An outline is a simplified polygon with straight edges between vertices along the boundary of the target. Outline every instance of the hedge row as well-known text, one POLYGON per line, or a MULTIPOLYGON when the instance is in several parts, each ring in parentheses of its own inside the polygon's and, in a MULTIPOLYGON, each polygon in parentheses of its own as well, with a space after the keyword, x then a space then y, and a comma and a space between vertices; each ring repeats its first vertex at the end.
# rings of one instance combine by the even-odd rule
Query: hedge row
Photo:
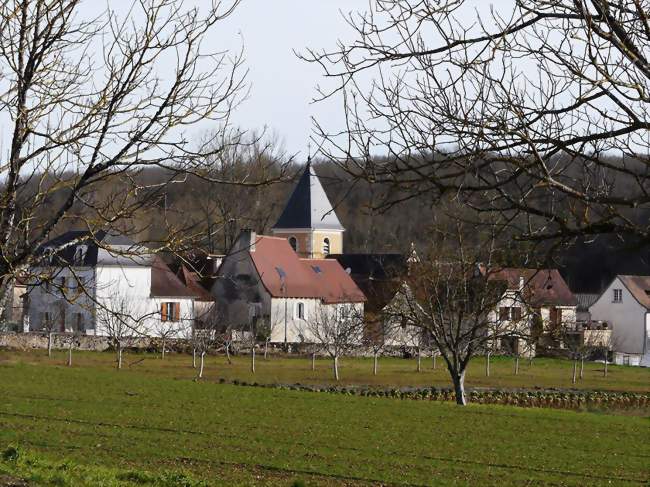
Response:
MULTIPOLYGON (((531 390, 470 390, 465 393, 469 403, 509 405, 523 407, 537 407, 578 410, 591 409, 615 409, 619 410, 642 409, 650 409, 650 394, 646 393, 611 392, 595 391, 531 390)), ((320 386, 297 384, 260 384, 255 382, 249 383, 245 381, 220 379, 219 382, 243 386, 263 387, 288 390, 340 394, 353 396, 394 398, 404 400, 455 401, 455 394, 453 390, 448 388, 395 388, 381 389, 359 386, 320 386)))

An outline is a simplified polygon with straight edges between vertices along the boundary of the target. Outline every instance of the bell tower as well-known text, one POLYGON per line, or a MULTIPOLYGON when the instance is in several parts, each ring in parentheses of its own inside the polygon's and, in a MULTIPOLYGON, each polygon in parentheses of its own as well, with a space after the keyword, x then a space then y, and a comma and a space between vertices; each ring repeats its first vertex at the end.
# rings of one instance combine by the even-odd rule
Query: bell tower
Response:
POLYGON ((301 258, 324 258, 329 254, 343 254, 343 234, 345 230, 338 219, 319 179, 311 165, 309 160, 307 165, 291 195, 279 219, 272 230, 274 236, 287 238, 289 242, 301 258))

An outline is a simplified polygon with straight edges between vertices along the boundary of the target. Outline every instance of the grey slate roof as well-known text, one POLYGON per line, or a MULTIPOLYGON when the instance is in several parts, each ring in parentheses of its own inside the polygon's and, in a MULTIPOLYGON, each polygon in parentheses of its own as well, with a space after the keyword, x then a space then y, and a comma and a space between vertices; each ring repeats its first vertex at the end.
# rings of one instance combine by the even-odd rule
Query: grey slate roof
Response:
POLYGON ((274 228, 275 229, 299 229, 344 230, 332 206, 318 177, 309 163, 308 163, 274 228))
POLYGON ((57 250, 51 262, 52 265, 77 265, 86 267, 107 266, 145 266, 151 264, 152 258, 147 248, 136 243, 127 236, 121 234, 102 231, 97 232, 94 237, 89 231, 69 231, 45 243, 38 251, 42 254, 47 253, 50 248, 57 250), (75 264, 75 257, 77 249, 85 245, 86 251, 82 262, 75 264))

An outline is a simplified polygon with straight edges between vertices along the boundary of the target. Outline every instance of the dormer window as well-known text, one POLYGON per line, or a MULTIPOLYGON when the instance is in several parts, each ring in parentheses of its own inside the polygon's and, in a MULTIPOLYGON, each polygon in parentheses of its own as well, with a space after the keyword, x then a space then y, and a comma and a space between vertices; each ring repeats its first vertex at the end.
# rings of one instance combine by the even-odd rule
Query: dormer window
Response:
POLYGON ((297 240, 295 236, 291 236, 288 240, 290 245, 295 252, 299 251, 298 250, 298 244, 297 240))
POLYGON ((325 255, 329 255, 330 251, 330 242, 329 238, 324 238, 323 243, 323 254, 325 255))
POLYGON ((622 302, 622 289, 614 289, 613 292, 613 301, 614 303, 618 303, 622 302))

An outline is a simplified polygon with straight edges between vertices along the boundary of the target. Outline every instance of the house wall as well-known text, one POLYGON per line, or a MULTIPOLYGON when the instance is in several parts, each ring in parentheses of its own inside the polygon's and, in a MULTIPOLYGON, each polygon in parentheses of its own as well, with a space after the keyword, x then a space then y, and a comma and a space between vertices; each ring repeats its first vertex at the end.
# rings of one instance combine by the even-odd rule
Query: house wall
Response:
POLYGON ((71 270, 66 268, 56 270, 56 278, 66 277, 70 284, 65 292, 68 299, 64 299, 61 291, 52 286, 51 291, 47 291, 45 285, 30 286, 29 295, 29 316, 30 330, 39 331, 45 329, 44 312, 49 312, 54 314, 55 331, 77 332, 77 314, 81 315, 82 330, 88 335, 106 336, 110 333, 98 315, 109 311, 127 309, 134 322, 142 322, 136 329, 145 335, 155 337, 165 334, 179 336, 193 323, 194 313, 193 300, 185 297, 151 298, 151 268, 146 266, 121 267, 117 266, 99 266, 95 269, 87 268, 71 270), (180 307, 180 321, 162 322, 160 312, 162 302, 178 302, 180 307), (74 275, 83 279, 87 293, 79 292, 74 275), (64 315, 64 329, 60 330, 59 323, 64 315))
POLYGON ((243 246, 243 241, 240 248, 235 248, 229 256, 225 257, 219 269, 218 276, 211 290, 216 302, 216 311, 218 315, 218 319, 223 321, 224 326, 231 326, 235 328, 249 327, 251 318, 251 305, 256 307, 260 315, 269 317, 271 313, 271 296, 264 287, 248 252, 243 246))
POLYGON ((94 291, 95 271, 91 268, 75 268, 74 272, 67 268, 52 270, 40 268, 34 270, 34 274, 51 275, 54 280, 65 277, 69 284, 65 291, 66 299, 64 299, 62 291, 53 285, 49 292, 45 285, 35 281, 29 283, 28 290, 28 309, 27 313, 30 331, 41 331, 46 328, 44 320, 46 311, 53 314, 54 331, 63 331, 69 332, 77 331, 77 314, 81 314, 81 326, 87 333, 94 334, 95 325, 94 314, 95 305, 86 293, 80 291, 76 277, 83 281, 85 290, 92 295, 94 291), (64 316, 64 329, 61 330, 59 323, 63 312, 64 316))
MULTIPOLYGON (((286 317, 286 337, 287 343, 313 343, 317 341, 313 333, 312 328, 319 319, 332 319, 340 309, 352 307, 351 314, 355 316, 363 316, 363 303, 351 303, 323 304, 320 299, 304 298, 272 298, 271 305, 271 343, 283 343, 285 339, 285 315, 286 317), (304 319, 298 318, 298 303, 304 303, 304 319)), ((360 344, 364 333, 359 329, 359 336, 354 340, 360 344)))
POLYGON ((612 349, 616 352, 632 354, 640 354, 644 352, 645 336, 644 326, 646 310, 626 288, 619 278, 615 278, 594 304, 589 309, 593 320, 609 322, 612 328, 612 349), (613 289, 622 289, 622 300, 618 303, 613 302, 613 289))

